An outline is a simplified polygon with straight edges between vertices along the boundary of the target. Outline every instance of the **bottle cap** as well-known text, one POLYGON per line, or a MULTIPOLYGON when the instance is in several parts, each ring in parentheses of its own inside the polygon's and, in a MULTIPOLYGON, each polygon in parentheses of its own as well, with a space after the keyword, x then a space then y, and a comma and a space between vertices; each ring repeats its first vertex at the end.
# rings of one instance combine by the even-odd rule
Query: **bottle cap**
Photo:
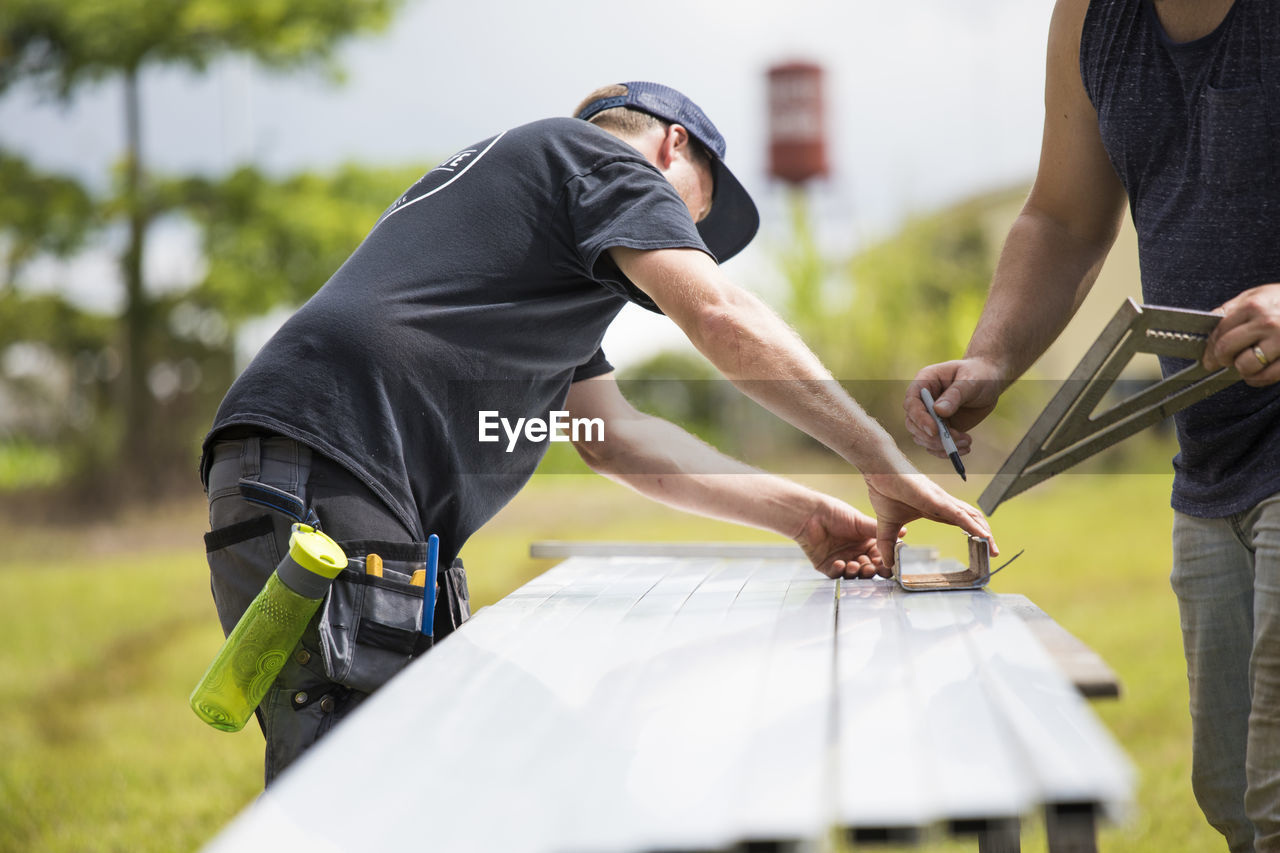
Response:
POLYGON ((291 529, 289 556, 302 567, 330 579, 335 578, 347 565, 348 560, 342 549, 332 538, 308 525, 294 523, 291 529))

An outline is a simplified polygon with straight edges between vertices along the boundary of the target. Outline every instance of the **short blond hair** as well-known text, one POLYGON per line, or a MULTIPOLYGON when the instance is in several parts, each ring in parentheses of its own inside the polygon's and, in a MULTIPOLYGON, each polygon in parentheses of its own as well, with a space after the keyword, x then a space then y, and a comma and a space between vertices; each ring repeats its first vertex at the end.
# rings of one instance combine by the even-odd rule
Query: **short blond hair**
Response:
MULTIPOLYGON (((588 119, 589 122, 609 131, 626 135, 640 135, 656 126, 668 127, 669 123, 647 113, 625 106, 621 106, 600 111, 588 119)), ((575 118, 589 105, 600 99, 627 95, 628 89, 624 84, 612 84, 595 90, 580 102, 572 114, 575 118)))
MULTIPOLYGON (((586 120, 604 130, 625 136, 640 136, 655 126, 667 129, 672 123, 626 105, 602 110, 586 120)), ((627 95, 628 89, 624 84, 612 84, 596 89, 583 99, 571 114, 576 117, 592 103, 601 99, 627 95)), ((695 158, 708 166, 712 160, 710 153, 702 143, 690 134, 689 139, 695 158)))

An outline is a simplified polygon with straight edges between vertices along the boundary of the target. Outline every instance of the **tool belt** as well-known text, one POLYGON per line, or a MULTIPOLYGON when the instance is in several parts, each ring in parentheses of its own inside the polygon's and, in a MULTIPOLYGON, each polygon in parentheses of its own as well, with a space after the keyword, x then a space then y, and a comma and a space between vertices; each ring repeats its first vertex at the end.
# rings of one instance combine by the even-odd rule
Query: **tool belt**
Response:
MULTIPOLYGON (((361 692, 371 692, 387 681, 415 657, 431 647, 433 639, 421 633, 424 587, 410 582, 415 570, 426 567, 426 543, 356 541, 340 543, 350 563, 336 578, 321 608, 317 625, 320 656, 328 679, 361 692), (365 557, 375 553, 382 558, 382 577, 365 573, 365 557)), ((434 642, 438 642, 462 624, 470 615, 469 598, 463 561, 459 558, 447 569, 439 571, 433 623, 434 642)))
MULTIPOLYGON (((318 613, 300 641, 304 649, 318 653, 326 677, 334 683, 361 693, 372 693, 411 661, 456 629, 470 616, 469 595, 462 559, 438 572, 432 638, 421 632, 425 587, 411 582, 416 570, 426 575, 428 543, 366 540, 337 540, 350 562, 332 582, 318 613), (366 557, 377 553, 381 564, 380 574, 366 573, 366 557)), ((320 528, 319 518, 304 497, 250 478, 241 478, 237 485, 241 498, 287 517, 320 528)), ((308 655, 309 670, 316 666, 308 655)))

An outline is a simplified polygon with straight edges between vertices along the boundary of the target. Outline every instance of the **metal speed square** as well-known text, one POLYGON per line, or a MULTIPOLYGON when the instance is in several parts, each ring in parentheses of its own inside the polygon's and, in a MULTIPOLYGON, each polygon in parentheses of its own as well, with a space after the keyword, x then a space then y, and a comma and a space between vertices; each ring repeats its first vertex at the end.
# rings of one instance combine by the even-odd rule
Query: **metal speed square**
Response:
POLYGON ((979 497, 979 507, 990 516, 1001 502, 1071 467, 1117 442, 1234 383, 1241 377, 1232 367, 1209 372, 1200 362, 1208 335, 1222 318, 1210 312, 1143 305, 1127 299, 979 497), (1095 411, 1133 357, 1140 352, 1191 360, 1193 364, 1100 412, 1095 411))

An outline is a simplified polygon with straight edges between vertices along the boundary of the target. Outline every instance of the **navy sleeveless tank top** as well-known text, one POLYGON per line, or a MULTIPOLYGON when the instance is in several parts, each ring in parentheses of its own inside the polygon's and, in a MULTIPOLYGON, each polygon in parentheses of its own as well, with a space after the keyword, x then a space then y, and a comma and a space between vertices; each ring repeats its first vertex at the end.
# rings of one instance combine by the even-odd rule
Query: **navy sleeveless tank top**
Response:
MULTIPOLYGON (((1093 0, 1086 12, 1079 63, 1085 89, 1097 112, 1104 146, 1127 192, 1138 236, 1143 298, 1148 304, 1210 310, 1250 287, 1280 281, 1280 4, 1266 0, 1237 0, 1216 31, 1192 42, 1176 43, 1168 39, 1150 0, 1093 0)), ((1175 415, 1180 451, 1174 461, 1173 508, 1199 517, 1222 517, 1242 511, 1280 490, 1280 385, 1257 389, 1239 383, 1175 415)), ((1161 359, 1165 375, 1185 367, 1186 361, 1161 359)))

